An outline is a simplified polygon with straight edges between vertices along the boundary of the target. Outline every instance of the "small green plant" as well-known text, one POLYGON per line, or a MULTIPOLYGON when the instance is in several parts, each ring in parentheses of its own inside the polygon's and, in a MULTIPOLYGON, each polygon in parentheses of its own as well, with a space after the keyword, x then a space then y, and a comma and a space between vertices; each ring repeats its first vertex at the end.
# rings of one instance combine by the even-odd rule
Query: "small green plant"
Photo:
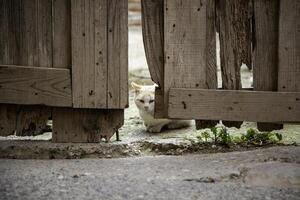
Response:
POLYGON ((263 132, 261 133, 253 129, 248 129, 246 134, 242 136, 241 137, 242 142, 246 144, 253 145, 260 145, 275 144, 281 141, 282 139, 282 135, 278 133, 267 132, 263 132))
POLYGON ((199 136, 198 134, 197 139, 198 143, 208 143, 212 142, 215 145, 229 146, 236 145, 261 145, 276 144, 282 140, 282 135, 278 133, 266 132, 259 132, 256 130, 251 128, 247 130, 247 131, 244 135, 238 136, 231 136, 226 128, 224 127, 220 128, 214 127, 208 131, 202 132, 199 136))
POLYGON ((219 144, 223 145, 228 146, 232 143, 232 138, 229 134, 226 128, 221 128, 223 129, 220 129, 219 133, 218 131, 219 144))
POLYGON ((208 140, 210 137, 210 133, 206 131, 201 133, 201 138, 204 138, 204 141, 207 142, 208 142, 208 140))

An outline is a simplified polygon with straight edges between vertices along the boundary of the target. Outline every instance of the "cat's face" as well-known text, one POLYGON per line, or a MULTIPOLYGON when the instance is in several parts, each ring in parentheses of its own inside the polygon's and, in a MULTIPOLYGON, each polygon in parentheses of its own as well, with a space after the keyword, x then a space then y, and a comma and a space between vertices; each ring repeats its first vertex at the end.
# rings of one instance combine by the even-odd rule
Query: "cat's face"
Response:
POLYGON ((153 112, 154 110, 154 99, 155 85, 151 86, 142 86, 132 82, 131 84, 135 91, 135 103, 138 108, 139 109, 146 112, 153 112))

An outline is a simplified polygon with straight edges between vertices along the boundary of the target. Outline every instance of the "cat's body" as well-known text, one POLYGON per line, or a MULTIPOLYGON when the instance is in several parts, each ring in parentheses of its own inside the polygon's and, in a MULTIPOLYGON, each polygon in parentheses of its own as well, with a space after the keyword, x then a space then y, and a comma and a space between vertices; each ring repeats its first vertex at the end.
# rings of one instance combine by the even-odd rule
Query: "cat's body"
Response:
POLYGON ((162 128, 164 127, 168 129, 176 129, 190 126, 191 122, 192 121, 186 120, 181 120, 159 119, 155 119, 154 116, 154 100, 155 86, 143 86, 133 83, 132 82, 132 86, 135 90, 135 103, 139 111, 139 113, 144 122, 144 124, 146 127, 147 131, 153 133, 157 133, 161 132, 162 128))

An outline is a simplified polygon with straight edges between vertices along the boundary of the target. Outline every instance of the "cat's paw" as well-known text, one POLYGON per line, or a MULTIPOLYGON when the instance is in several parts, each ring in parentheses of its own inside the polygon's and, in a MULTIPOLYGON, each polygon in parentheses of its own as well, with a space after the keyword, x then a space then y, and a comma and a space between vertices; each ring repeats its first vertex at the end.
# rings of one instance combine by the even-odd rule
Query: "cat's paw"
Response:
POLYGON ((146 131, 147 129, 147 132, 154 133, 160 133, 162 128, 161 126, 149 126, 151 127, 147 127, 146 131))

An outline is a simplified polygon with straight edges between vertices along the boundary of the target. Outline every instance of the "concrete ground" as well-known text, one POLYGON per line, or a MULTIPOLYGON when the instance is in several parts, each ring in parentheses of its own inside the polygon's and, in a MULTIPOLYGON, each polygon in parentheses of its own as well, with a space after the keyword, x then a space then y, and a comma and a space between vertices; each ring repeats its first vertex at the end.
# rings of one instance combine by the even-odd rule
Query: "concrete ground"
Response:
POLYGON ((261 150, 225 153, 178 156, 154 156, 108 159, 55 160, 0 160, 0 199, 18 199, 22 200, 31 199, 128 199, 209 199, 240 200, 245 199, 300 200, 300 147, 274 147, 261 150))

